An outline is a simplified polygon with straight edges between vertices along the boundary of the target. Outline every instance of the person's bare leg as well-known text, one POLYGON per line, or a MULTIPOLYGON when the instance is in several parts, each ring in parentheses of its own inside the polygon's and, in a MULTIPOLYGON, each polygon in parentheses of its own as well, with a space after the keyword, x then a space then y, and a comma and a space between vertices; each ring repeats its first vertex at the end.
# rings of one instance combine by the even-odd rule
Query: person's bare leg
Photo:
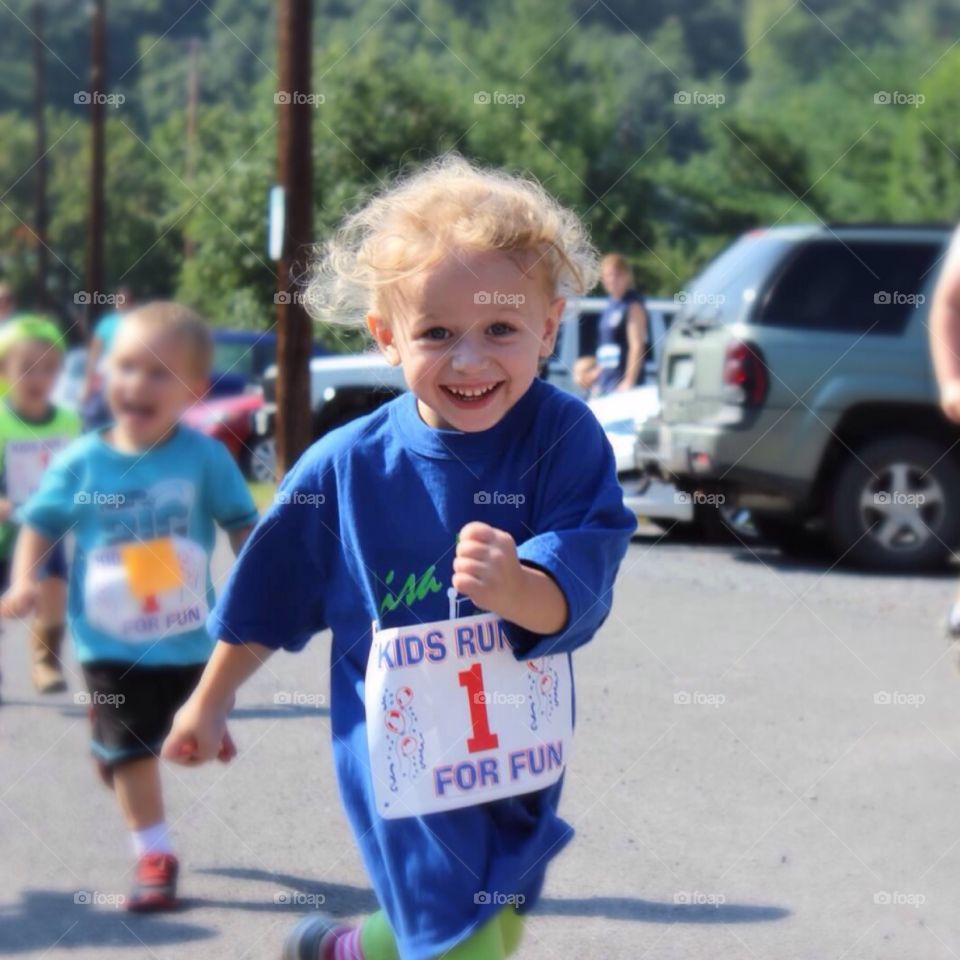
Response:
POLYGON ((150 756, 116 766, 113 770, 113 784, 123 816, 130 831, 139 831, 163 822, 164 814, 159 762, 156 757, 150 756))
POLYGON ((47 693, 62 691, 66 686, 62 671, 61 654, 64 632, 66 585, 62 579, 55 577, 46 577, 40 582, 36 615, 31 625, 31 645, 33 649, 33 660, 32 677, 35 688, 38 692, 47 693))
POLYGON ((54 626, 63 625, 65 618, 67 585, 65 581, 59 577, 47 576, 40 581, 38 594, 36 616, 38 621, 45 626, 54 626))

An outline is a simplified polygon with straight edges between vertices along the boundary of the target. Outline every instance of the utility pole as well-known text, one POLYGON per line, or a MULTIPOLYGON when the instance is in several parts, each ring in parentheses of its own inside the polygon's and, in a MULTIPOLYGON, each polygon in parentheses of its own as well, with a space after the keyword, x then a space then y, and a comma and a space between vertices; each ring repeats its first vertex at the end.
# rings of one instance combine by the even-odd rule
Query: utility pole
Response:
POLYGON ((86 335, 90 336, 103 299, 104 173, 104 118, 106 87, 105 0, 92 0, 89 9, 91 16, 90 119, 91 127, 91 157, 89 207, 86 241, 86 292, 88 296, 86 314, 86 335))
POLYGON ((42 2, 35 0, 33 7, 33 19, 34 105, 36 154, 35 167, 34 240, 36 248, 36 298, 38 310, 45 311, 49 305, 48 284, 47 280, 48 270, 46 177, 47 177, 45 111, 44 11, 42 2))
POLYGON ((277 271, 277 415, 275 432, 278 470, 285 473, 310 442, 310 410, 309 361, 312 337, 309 318, 294 283, 304 274, 307 248, 312 239, 312 174, 311 151, 311 48, 312 0, 278 0, 278 150, 278 182, 284 193, 284 210, 282 248, 277 271))
MULTIPOLYGON (((200 44, 199 38, 194 37, 189 40, 187 88, 186 134, 185 153, 185 180, 189 188, 193 190, 195 167, 195 147, 198 103, 199 69, 198 59, 200 44)), ((189 260, 194 254, 194 245, 188 228, 184 236, 184 257, 189 260)))

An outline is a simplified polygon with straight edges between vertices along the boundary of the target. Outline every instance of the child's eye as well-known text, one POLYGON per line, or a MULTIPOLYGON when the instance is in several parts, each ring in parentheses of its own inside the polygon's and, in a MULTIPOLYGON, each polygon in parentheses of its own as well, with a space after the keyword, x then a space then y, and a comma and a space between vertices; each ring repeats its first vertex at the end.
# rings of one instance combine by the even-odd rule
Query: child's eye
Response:
POLYGON ((505 322, 494 322, 487 330, 495 336, 504 336, 514 332, 516 328, 510 324, 505 322))
POLYGON ((427 330, 421 335, 423 339, 436 340, 441 340, 446 338, 448 332, 445 328, 439 327, 432 327, 427 330))

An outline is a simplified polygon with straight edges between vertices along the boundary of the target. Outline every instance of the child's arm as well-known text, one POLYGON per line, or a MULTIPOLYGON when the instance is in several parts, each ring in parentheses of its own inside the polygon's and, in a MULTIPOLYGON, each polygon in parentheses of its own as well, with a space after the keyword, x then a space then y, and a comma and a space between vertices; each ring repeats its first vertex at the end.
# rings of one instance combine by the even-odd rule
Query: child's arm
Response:
POLYGON ((227 761, 235 752, 226 727, 227 717, 233 706, 237 690, 273 652, 271 648, 255 643, 231 644, 221 640, 217 644, 193 693, 175 715, 171 730, 164 742, 161 753, 163 758, 185 765, 202 763, 218 757, 227 761))
POLYGON ((233 528, 228 531, 229 539, 235 556, 239 554, 240 550, 254 528, 254 524, 249 524, 238 528, 233 528))
POLYGON ((29 614, 35 607, 38 592, 38 572, 46 556, 53 546, 54 541, 29 526, 23 526, 19 532, 14 553, 11 576, 11 585, 0 600, 0 614, 5 617, 23 617, 29 614))
POLYGON ((460 531, 453 567, 454 572, 452 584, 458 591, 467 595, 479 608, 493 611, 501 617, 535 633, 552 634, 561 630, 567 621, 568 613, 566 598, 554 579, 542 570, 522 564, 517 556, 516 544, 510 534, 480 522, 471 522, 460 531))
POLYGON ((929 324, 932 359, 941 395, 941 405, 946 416, 955 421, 960 421, 960 236, 955 236, 946 256, 945 261, 932 298, 929 324))

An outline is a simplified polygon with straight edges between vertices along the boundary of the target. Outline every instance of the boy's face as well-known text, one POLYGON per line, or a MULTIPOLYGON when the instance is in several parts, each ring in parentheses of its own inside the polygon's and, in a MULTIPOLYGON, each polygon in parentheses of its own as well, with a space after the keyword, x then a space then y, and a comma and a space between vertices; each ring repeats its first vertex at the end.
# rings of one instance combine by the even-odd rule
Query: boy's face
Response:
POLYGON ((113 342, 108 361, 107 401, 118 428, 138 446, 147 446, 158 441, 176 424, 184 410, 201 396, 206 386, 206 377, 198 374, 186 339, 156 326, 139 322, 134 318, 122 322, 113 342))
POLYGON ((397 304, 390 321, 371 313, 367 324, 391 364, 401 364, 408 386, 416 394, 421 418, 431 426, 472 432, 488 429, 500 420, 529 387, 538 372, 539 362, 551 354, 565 300, 550 297, 546 291, 536 253, 509 255, 499 251, 469 252, 459 251, 448 256, 428 272, 401 282, 397 304))
POLYGON ((62 352, 49 341, 37 339, 19 342, 10 347, 4 361, 4 371, 10 384, 9 396, 15 409, 29 414, 40 415, 49 407, 49 399, 62 365, 62 352))

